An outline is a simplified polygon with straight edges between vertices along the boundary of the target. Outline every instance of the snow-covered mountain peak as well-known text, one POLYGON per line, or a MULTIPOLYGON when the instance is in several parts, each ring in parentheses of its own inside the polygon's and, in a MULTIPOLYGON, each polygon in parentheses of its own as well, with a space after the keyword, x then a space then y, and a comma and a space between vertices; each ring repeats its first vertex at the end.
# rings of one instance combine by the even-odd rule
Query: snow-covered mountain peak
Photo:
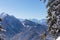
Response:
POLYGON ((9 16, 9 15, 3 12, 3 13, 0 14, 0 18, 5 18, 3 17, 9 16))

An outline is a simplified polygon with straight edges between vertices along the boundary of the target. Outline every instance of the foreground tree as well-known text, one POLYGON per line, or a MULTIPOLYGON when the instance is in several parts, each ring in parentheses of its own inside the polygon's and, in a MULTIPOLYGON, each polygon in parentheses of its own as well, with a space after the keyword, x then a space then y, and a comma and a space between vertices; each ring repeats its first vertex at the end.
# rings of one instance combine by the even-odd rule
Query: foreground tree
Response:
MULTIPOLYGON (((7 31, 3 29, 1 24, 2 20, 0 17, 0 40, 4 40, 4 38, 2 36, 2 32, 6 32, 7 31)), ((4 36, 4 35, 3 34, 3 36, 4 36)))
MULTIPOLYGON (((56 39, 59 35, 60 37, 60 7, 59 9, 60 5, 60 0, 48 0, 47 6, 46 6, 48 10, 48 15, 47 17, 48 21, 47 19, 48 28, 49 26, 48 32, 54 36, 56 39)), ((47 0, 43 0, 45 1, 47 0)))
POLYGON ((49 29, 48 30, 51 34, 57 38, 59 35, 60 37, 60 7, 59 9, 60 5, 60 0, 49 0, 47 5, 48 11, 48 18, 47 16, 48 20, 49 21, 47 21, 49 29))

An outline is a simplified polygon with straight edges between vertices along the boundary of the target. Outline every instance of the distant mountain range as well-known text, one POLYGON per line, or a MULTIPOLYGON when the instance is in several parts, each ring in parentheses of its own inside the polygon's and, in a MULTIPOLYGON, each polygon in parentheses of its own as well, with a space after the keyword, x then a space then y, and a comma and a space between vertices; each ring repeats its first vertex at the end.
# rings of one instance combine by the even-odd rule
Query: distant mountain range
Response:
MULTIPOLYGON (((27 19, 29 20, 36 23, 40 24, 47 25, 47 19, 43 19, 37 20, 39 19, 27 19)), ((24 21, 26 19, 19 19, 20 21, 24 21)))
POLYGON ((1 22, 2 26, 2 27, 7 31, 3 34, 7 36, 4 36, 7 38, 4 40, 40 40, 40 35, 44 33, 45 31, 47 33, 48 26, 47 28, 46 23, 46 19, 40 20, 39 21, 36 19, 32 20, 24 19, 17 19, 16 17, 6 14, 2 13, 1 15, 0 13, 0 17, 2 20, 2 24, 1 22))
POLYGON ((21 23, 25 26, 26 30, 25 31, 18 34, 11 39, 13 40, 40 40, 40 35, 47 31, 47 26, 46 25, 42 25, 29 20, 26 19, 21 23))
POLYGON ((30 21, 32 21, 36 23, 42 24, 43 25, 47 25, 47 19, 39 19, 41 20, 35 19, 30 19, 30 21))

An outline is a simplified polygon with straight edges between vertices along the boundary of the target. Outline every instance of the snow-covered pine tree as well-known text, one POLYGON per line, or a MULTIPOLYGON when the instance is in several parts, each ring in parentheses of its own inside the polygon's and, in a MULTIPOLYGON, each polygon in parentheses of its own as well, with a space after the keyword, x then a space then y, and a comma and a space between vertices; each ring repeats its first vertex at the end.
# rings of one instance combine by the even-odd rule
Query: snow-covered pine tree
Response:
MULTIPOLYGON (((46 6, 48 10, 47 23, 49 28, 48 31, 50 33, 56 38, 59 36, 60 36, 60 0, 48 0, 47 6, 46 6)), ((47 0, 43 0, 45 1, 47 0)))
POLYGON ((57 38, 59 35, 60 37, 60 7, 59 9, 60 5, 60 0, 48 0, 47 9, 48 7, 48 21, 47 21, 49 29, 48 30, 51 34, 57 38))
MULTIPOLYGON (((3 29, 1 24, 2 20, 0 17, 0 40, 4 40, 4 37, 2 37, 3 32, 5 32, 7 31, 3 29)), ((5 36, 4 34, 3 36, 5 36)))

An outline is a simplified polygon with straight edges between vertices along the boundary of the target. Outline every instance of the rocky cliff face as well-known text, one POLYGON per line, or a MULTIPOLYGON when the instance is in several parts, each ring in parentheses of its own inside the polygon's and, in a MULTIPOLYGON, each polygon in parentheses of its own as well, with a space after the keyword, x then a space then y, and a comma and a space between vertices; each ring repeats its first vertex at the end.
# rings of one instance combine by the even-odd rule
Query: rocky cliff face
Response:
POLYGON ((5 34, 8 40, 10 39, 8 38, 10 38, 17 34, 18 33, 19 33, 24 30, 24 27, 20 21, 21 20, 19 20, 13 16, 11 16, 7 14, 0 14, 0 18, 2 19, 2 24, 1 22, 2 27, 7 31, 3 34, 5 34))

